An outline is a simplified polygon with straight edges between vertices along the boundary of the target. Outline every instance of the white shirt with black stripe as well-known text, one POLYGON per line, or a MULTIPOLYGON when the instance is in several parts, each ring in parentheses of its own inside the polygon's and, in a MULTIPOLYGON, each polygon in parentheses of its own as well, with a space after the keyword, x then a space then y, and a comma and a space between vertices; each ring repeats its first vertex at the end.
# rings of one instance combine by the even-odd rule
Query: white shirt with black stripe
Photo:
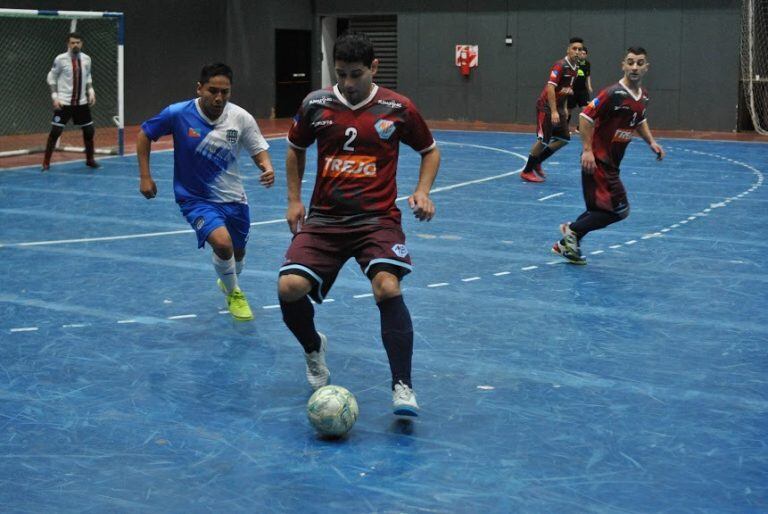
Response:
POLYGON ((57 55, 54 60, 53 65, 47 77, 48 84, 56 90, 59 102, 63 105, 84 105, 88 103, 87 90, 92 87, 92 78, 91 74, 92 62, 89 56, 81 52, 74 54, 67 52, 57 55))

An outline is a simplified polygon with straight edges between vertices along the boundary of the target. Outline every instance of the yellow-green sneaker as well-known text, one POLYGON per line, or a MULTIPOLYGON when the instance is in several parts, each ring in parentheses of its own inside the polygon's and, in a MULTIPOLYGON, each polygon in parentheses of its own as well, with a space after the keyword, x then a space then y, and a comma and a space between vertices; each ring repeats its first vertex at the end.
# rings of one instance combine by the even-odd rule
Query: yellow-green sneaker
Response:
POLYGON ((245 321, 252 320, 254 317, 243 292, 238 288, 227 296, 228 309, 234 318, 239 321, 245 321))

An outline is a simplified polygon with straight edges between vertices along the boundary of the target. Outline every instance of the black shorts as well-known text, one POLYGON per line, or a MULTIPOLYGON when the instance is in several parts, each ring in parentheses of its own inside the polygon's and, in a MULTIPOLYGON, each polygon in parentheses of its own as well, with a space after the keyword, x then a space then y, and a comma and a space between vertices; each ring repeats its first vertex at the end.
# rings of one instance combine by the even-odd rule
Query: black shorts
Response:
POLYGON ((575 90, 573 95, 568 96, 567 101, 567 105, 568 109, 572 109, 576 107, 584 107, 590 102, 588 90, 575 90))
POLYGON ((551 139, 556 139, 564 141, 570 141, 570 132, 567 126, 567 117, 564 111, 558 111, 560 122, 558 125, 553 125, 550 111, 548 110, 537 110, 537 137, 542 143, 546 145, 550 143, 551 139))
POLYGON ((89 105, 65 105, 53 112, 52 125, 63 127, 72 119, 74 125, 82 127, 93 123, 89 105))
POLYGON ((626 212, 629 206, 626 190, 620 178, 620 170, 596 159, 596 169, 590 175, 582 170, 582 189, 587 210, 600 210, 614 213, 620 215, 626 212))

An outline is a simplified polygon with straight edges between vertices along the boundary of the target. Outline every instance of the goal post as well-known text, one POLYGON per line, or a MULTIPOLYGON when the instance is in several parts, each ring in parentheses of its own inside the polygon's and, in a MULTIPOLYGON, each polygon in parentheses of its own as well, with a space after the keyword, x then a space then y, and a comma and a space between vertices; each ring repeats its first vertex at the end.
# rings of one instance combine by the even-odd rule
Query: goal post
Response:
MULTIPOLYGON (((92 58, 92 78, 97 101, 91 109, 96 135, 95 139, 96 153, 122 155, 124 150, 124 16, 119 12, 65 11, 13 9, 0 8, 0 67, 9 71, 0 84, 0 157, 43 151, 51 125, 53 110, 50 92, 46 78, 56 56, 67 51, 67 34, 77 31, 84 39, 83 52, 92 58)), ((56 149, 66 151, 84 151, 82 132, 69 121, 56 149)))
POLYGON ((755 129, 759 134, 768 135, 768 0, 743 0, 742 4, 741 65, 741 82, 743 86, 745 102, 755 129))

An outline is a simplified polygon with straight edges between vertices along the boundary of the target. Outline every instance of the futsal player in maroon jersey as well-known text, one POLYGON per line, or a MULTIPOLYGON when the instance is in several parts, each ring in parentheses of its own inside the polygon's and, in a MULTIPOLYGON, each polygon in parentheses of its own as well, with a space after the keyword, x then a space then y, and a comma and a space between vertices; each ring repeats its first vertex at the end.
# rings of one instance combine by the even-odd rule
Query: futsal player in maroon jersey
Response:
POLYGON ((581 160, 583 193, 587 209, 574 222, 561 224, 560 228, 563 238, 554 244, 553 251, 575 264, 587 264, 580 250, 580 241, 588 233, 624 219, 629 215, 630 209, 625 189, 620 177, 619 166, 634 132, 638 133, 661 161, 665 155, 663 148, 654 139, 646 119, 646 109, 649 98, 647 91, 641 85, 642 78, 648 70, 647 51, 641 47, 630 47, 626 52, 622 65, 624 76, 619 82, 604 89, 587 105, 580 115, 580 133, 583 145, 581 160))
POLYGON ((286 164, 288 191, 287 221, 294 236, 279 272, 278 293, 284 322, 301 344, 305 352, 307 379, 314 390, 328 384, 330 375, 326 362, 327 338, 315 329, 314 309, 309 297, 321 304, 345 262, 353 256, 372 285, 372 291, 380 313, 382 339, 389 361, 392 378, 393 411, 396 415, 417 416, 419 410, 411 379, 413 332, 411 317, 402 297, 400 281, 413 268, 401 224, 401 213, 395 204, 397 193, 396 179, 399 143, 403 142, 421 155, 418 183, 407 203, 418 220, 428 221, 435 215, 435 207, 428 194, 439 169, 440 153, 429 129, 419 112, 409 99, 372 82, 378 67, 372 43, 363 33, 346 33, 336 40, 333 53, 338 82, 335 86, 315 91, 305 98, 289 131, 286 164), (301 184, 304 173, 306 150, 316 140, 318 148, 317 173, 308 214, 301 200, 301 184))
POLYGON ((520 176, 522 180, 533 182, 543 182, 546 175, 540 164, 570 141, 570 134, 567 122, 566 104, 568 96, 573 94, 573 85, 578 73, 578 60, 580 53, 583 49, 583 39, 576 37, 570 39, 566 56, 554 63, 551 69, 548 81, 538 98, 536 105, 537 115, 537 140, 531 148, 527 162, 520 176))

